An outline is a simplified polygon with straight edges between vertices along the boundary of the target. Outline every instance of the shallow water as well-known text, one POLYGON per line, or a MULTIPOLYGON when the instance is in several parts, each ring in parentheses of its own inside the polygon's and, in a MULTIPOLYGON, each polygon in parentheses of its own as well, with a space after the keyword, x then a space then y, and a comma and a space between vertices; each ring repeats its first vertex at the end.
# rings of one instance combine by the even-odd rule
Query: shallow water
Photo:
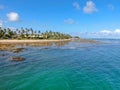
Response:
POLYGON ((26 49, 19 53, 14 53, 5 51, 1 51, 0 54, 6 53, 6 56, 0 56, 0 90, 120 90, 120 40, 108 40, 106 41, 110 43, 104 44, 80 43, 78 42, 71 42, 64 44, 56 46, 56 43, 51 46, 47 46, 43 47, 39 46, 36 47, 32 46, 24 46, 26 49), (11 62, 9 59, 10 55, 11 57, 12 55, 16 55, 21 56, 26 58, 26 60, 21 62, 11 62))

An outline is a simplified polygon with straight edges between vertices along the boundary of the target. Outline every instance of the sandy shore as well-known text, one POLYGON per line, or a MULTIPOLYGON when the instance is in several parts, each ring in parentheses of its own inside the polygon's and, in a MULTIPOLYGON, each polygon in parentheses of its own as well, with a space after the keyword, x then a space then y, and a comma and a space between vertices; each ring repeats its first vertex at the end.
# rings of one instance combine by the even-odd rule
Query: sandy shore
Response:
POLYGON ((55 42, 66 41, 70 41, 72 39, 62 39, 58 40, 0 40, 0 44, 11 43, 36 43, 49 42, 55 42))

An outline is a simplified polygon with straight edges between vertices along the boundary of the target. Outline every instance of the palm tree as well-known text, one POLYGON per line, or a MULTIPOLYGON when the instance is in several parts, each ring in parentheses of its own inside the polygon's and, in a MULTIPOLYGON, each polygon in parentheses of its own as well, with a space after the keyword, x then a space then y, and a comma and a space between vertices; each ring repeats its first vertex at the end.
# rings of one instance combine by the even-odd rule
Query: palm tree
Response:
POLYGON ((0 28, 0 39, 30 39, 28 38, 35 39, 68 39, 72 37, 68 34, 65 34, 58 32, 47 31, 43 33, 40 31, 36 32, 38 31, 34 31, 31 27, 30 29, 24 28, 26 29, 22 28, 20 29, 22 30, 17 29, 14 31, 9 28, 5 29, 4 27, 4 29, 0 28), (30 38, 29 36, 30 34, 30 38), (40 37, 41 36, 43 37, 40 37))

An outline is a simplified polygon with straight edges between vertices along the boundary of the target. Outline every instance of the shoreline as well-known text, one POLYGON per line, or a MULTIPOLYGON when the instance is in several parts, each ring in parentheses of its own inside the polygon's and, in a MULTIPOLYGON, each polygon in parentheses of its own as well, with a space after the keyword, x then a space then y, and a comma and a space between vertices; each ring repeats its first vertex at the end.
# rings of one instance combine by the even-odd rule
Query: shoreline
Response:
POLYGON ((59 39, 53 40, 44 40, 46 39, 40 40, 14 40, 16 39, 12 40, 7 40, 3 39, 5 40, 0 40, 0 51, 8 51, 17 52, 22 51, 24 47, 23 48, 24 45, 29 46, 36 46, 34 47, 42 46, 40 47, 45 46, 52 46, 53 44, 53 43, 57 46, 62 46, 72 41, 73 42, 84 43, 99 44, 100 42, 92 40, 78 39, 74 40, 70 39, 61 39, 57 40, 59 39), (20 47, 18 48, 15 46, 20 45, 20 47))
POLYGON ((67 41, 71 41, 71 39, 61 39, 57 40, 59 39, 53 40, 44 40, 46 39, 42 40, 7 40, 3 39, 5 40, 0 40, 0 44, 5 44, 18 43, 36 43, 49 42, 56 42, 67 41))

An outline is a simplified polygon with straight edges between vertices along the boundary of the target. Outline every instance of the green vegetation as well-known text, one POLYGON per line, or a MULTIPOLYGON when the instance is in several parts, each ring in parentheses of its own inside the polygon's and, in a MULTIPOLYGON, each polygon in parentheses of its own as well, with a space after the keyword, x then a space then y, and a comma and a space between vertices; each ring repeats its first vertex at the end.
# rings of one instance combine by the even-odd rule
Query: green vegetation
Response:
POLYGON ((22 39, 67 39, 72 38, 71 35, 67 34, 65 34, 58 32, 47 31, 43 33, 43 32, 35 30, 31 29, 33 28, 27 29, 26 27, 24 30, 24 28, 13 30, 12 30, 9 28, 5 29, 4 27, 4 29, 0 28, 0 39, 17 39, 21 40, 22 39))

